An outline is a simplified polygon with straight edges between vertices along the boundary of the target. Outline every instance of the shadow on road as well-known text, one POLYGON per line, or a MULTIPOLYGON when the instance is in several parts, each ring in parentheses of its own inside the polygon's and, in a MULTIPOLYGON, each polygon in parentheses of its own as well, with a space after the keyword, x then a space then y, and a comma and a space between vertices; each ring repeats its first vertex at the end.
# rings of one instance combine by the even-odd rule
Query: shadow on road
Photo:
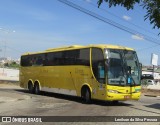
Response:
MULTIPOLYGON (((143 111, 156 114, 156 115, 160 115, 160 113, 158 112, 156 112, 148 110, 138 108, 130 106, 132 107, 129 107, 134 109, 143 111)), ((145 106, 148 107, 149 107, 149 106, 145 106)), ((155 107, 155 106, 154 105, 154 107, 155 107)), ((151 108, 152 107, 150 107, 150 108, 151 108)))
POLYGON ((150 108, 159 109, 160 111, 160 103, 154 103, 156 104, 149 105, 145 105, 145 106, 150 108))
MULTIPOLYGON (((67 95, 55 93, 45 92, 41 91, 41 93, 39 95, 41 96, 54 97, 54 98, 66 100, 80 103, 85 104, 84 102, 80 97, 67 95)), ((110 102, 97 100, 91 100, 90 105, 94 105, 107 106, 133 106, 132 104, 128 104, 123 102, 117 102, 119 103, 114 102, 110 102)), ((28 93, 30 94, 29 92, 27 91, 29 90, 15 89, 13 90, 24 93, 28 93)), ((32 95, 34 96, 36 94, 31 94, 32 95)))

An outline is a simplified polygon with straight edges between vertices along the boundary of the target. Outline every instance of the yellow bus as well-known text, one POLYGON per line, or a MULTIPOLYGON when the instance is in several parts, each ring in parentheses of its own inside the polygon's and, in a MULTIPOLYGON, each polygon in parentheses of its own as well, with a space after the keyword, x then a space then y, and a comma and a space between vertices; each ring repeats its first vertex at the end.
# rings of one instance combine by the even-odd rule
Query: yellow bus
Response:
POLYGON ((21 56, 20 81, 20 87, 28 89, 32 93, 38 94, 42 91, 45 91, 70 95, 82 97, 82 98, 87 104, 91 99, 95 99, 107 101, 111 101, 115 102, 129 100, 137 100, 140 98, 141 90, 140 78, 141 74, 141 69, 136 52, 132 49, 127 47, 112 45, 90 45, 86 46, 74 45, 72 46, 50 49, 40 52, 30 53, 26 53, 21 56))

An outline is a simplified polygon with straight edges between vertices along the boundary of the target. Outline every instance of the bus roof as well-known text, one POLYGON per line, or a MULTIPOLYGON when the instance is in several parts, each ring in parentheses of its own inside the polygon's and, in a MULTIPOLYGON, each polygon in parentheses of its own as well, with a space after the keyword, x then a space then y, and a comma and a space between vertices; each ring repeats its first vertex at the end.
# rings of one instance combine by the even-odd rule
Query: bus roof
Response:
POLYGON ((84 48, 88 48, 95 47, 100 48, 104 49, 102 48, 116 49, 131 50, 133 51, 134 49, 122 46, 117 45, 103 44, 93 44, 85 46, 79 45, 65 46, 64 47, 52 48, 48 49, 44 51, 36 52, 27 52, 22 55, 24 55, 37 54, 51 52, 61 51, 68 50, 80 49, 84 48))

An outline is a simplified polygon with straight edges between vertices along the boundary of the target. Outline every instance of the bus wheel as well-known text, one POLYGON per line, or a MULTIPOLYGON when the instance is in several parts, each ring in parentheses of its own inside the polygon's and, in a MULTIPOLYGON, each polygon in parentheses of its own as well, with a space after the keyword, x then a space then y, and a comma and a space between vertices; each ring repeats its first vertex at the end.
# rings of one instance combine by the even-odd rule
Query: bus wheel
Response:
POLYGON ((91 99, 91 95, 89 89, 87 88, 85 89, 84 98, 83 96, 85 103, 89 104, 87 103, 90 103, 91 99))
POLYGON ((28 85, 28 89, 31 94, 32 92, 33 94, 34 90, 33 86, 31 82, 29 82, 28 85))
POLYGON ((40 90, 39 85, 38 83, 35 83, 34 88, 34 93, 36 94, 40 94, 40 90))

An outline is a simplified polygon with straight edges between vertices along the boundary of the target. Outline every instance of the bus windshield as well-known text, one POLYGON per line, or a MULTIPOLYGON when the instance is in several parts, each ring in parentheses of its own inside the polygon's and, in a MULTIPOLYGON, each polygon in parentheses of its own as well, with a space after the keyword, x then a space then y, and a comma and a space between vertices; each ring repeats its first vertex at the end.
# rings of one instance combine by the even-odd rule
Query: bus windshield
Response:
POLYGON ((106 49, 105 49, 106 62, 107 66, 108 82, 109 85, 126 86, 135 86, 140 85, 140 71, 139 62, 135 51, 125 50, 106 49), (128 78, 131 78, 130 83, 128 83, 128 78))

